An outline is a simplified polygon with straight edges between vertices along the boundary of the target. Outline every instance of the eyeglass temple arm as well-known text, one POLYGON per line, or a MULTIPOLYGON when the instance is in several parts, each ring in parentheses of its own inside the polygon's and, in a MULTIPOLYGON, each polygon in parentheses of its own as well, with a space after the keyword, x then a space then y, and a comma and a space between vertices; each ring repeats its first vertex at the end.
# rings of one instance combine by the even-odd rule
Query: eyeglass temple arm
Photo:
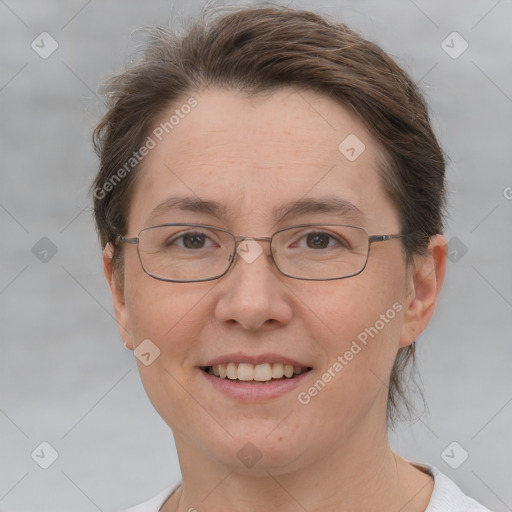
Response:
POLYGON ((380 242, 401 238, 409 235, 407 234, 388 234, 384 235, 372 235, 368 236, 370 243, 375 242, 380 242))
POLYGON ((139 240, 139 238, 138 237, 128 238, 120 236, 119 235, 118 240, 121 242, 127 244, 138 244, 139 240))

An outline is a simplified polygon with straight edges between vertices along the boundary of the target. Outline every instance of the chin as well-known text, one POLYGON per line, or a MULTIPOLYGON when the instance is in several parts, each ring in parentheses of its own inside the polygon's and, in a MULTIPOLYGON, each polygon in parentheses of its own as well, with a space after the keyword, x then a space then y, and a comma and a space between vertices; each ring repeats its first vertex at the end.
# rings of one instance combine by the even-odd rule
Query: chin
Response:
POLYGON ((296 425, 286 428, 280 426, 276 428, 280 420, 251 420, 232 428, 233 436, 224 436, 212 445, 211 438, 204 441, 209 444, 208 449, 212 457, 235 473, 268 476, 269 472, 276 475, 290 472, 299 469, 307 464, 307 452, 318 452, 318 447, 313 446, 319 438, 309 429, 303 426, 296 425), (247 422, 251 424, 253 428, 248 428, 247 422))

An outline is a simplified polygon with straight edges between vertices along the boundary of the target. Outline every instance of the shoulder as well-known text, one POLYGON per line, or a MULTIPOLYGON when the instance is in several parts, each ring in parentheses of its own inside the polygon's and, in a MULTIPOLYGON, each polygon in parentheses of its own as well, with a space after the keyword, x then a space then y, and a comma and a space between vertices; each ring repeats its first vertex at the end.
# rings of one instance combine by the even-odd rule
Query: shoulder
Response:
MULTIPOLYGON (((449 478, 433 466, 429 466, 415 463, 414 465, 431 474, 434 479, 434 489, 429 503, 425 512, 491 512, 491 511, 473 499, 464 494, 458 486, 449 478)), ((165 489, 150 500, 125 510, 122 512, 158 512, 160 508, 178 487, 179 484, 165 489)))
POLYGON ((176 485, 172 486, 165 489, 149 500, 145 502, 130 508, 124 510, 121 512, 158 512, 164 503, 175 491, 179 487, 180 483, 176 485))
POLYGON ((425 512, 491 512, 491 511, 473 499, 464 494, 460 488, 449 478, 434 467, 420 464, 413 464, 431 474, 434 479, 434 489, 428 506, 425 512))

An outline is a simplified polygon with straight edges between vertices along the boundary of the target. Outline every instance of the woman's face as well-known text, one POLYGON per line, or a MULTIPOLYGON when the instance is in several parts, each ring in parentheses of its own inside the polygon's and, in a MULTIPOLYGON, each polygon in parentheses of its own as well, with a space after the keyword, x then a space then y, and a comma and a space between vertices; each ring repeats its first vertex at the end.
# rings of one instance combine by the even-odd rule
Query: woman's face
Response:
MULTIPOLYGON (((259 242, 262 252, 255 259, 239 257, 228 273, 218 280, 188 283, 162 282, 143 272, 135 245, 124 245, 124 283, 112 283, 116 313, 126 345, 134 349, 146 340, 139 368, 145 389, 156 409, 173 430, 179 451, 240 471, 250 468, 284 472, 304 467, 341 450, 355 435, 371 444, 385 431, 385 416, 390 372, 399 347, 410 344, 426 322, 410 312, 421 297, 414 292, 414 277, 406 267, 400 240, 372 244, 366 270, 352 278, 328 281, 307 281, 288 278, 277 270, 270 259, 268 242, 259 242), (250 363, 243 368, 252 372, 251 363, 264 365, 257 371, 280 371, 280 362, 304 369, 300 375, 264 383, 225 379, 206 373, 205 368, 220 363, 250 363)), ((363 227, 370 235, 400 233, 400 223, 396 210, 385 193, 378 174, 379 149, 364 125, 346 108, 316 93, 286 89, 253 99, 234 91, 211 89, 196 95, 197 105, 158 142, 142 163, 129 213, 128 236, 135 237, 146 226, 169 223, 203 223, 227 229, 237 236, 269 237, 278 229, 301 223, 348 224, 363 227), (318 204, 282 218, 277 215, 294 202, 314 200, 318 204), (355 206, 332 210, 319 204, 336 198, 355 206), (217 213, 191 203, 210 200, 223 207, 217 213), (189 197, 189 206, 172 207, 169 197, 189 197)), ((154 124, 166 122, 179 105, 174 106, 154 124)), ((105 259, 109 273, 109 250, 105 259)))

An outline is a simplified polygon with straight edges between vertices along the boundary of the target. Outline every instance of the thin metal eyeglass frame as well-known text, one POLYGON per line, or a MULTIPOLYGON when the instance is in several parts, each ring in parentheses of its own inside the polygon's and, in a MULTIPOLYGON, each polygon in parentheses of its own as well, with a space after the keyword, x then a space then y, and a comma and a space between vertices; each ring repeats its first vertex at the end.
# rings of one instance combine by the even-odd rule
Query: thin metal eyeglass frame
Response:
POLYGON ((270 243, 270 257, 274 265, 282 275, 294 279, 312 281, 327 281, 344 279, 356 276, 362 273, 366 268, 370 252, 371 244, 377 242, 384 242, 409 236, 413 233, 397 234, 371 235, 362 227, 344 224, 302 224, 285 227, 277 231, 270 237, 236 236, 228 230, 215 226, 205 224, 187 223, 171 223, 167 224, 154 225, 143 228, 136 237, 127 238, 119 235, 118 240, 123 243, 137 245, 137 252, 142 269, 149 276, 157 280, 168 282, 184 283, 195 282, 204 282, 218 279, 226 275, 233 265, 236 259, 238 246, 245 240, 266 241, 270 243), (229 265, 223 273, 207 278, 188 280, 177 280, 159 277, 147 271, 143 264, 139 249, 139 240, 142 232, 150 229, 175 226, 199 227, 217 230, 225 233, 229 235, 233 238, 235 245, 233 253, 230 257, 229 265), (272 241, 275 235, 284 231, 296 228, 311 227, 321 227, 331 226, 355 228, 366 233, 368 240, 368 247, 365 262, 360 271, 346 276, 329 278, 306 278, 294 276, 286 273, 281 270, 275 261, 272 249, 272 241))

